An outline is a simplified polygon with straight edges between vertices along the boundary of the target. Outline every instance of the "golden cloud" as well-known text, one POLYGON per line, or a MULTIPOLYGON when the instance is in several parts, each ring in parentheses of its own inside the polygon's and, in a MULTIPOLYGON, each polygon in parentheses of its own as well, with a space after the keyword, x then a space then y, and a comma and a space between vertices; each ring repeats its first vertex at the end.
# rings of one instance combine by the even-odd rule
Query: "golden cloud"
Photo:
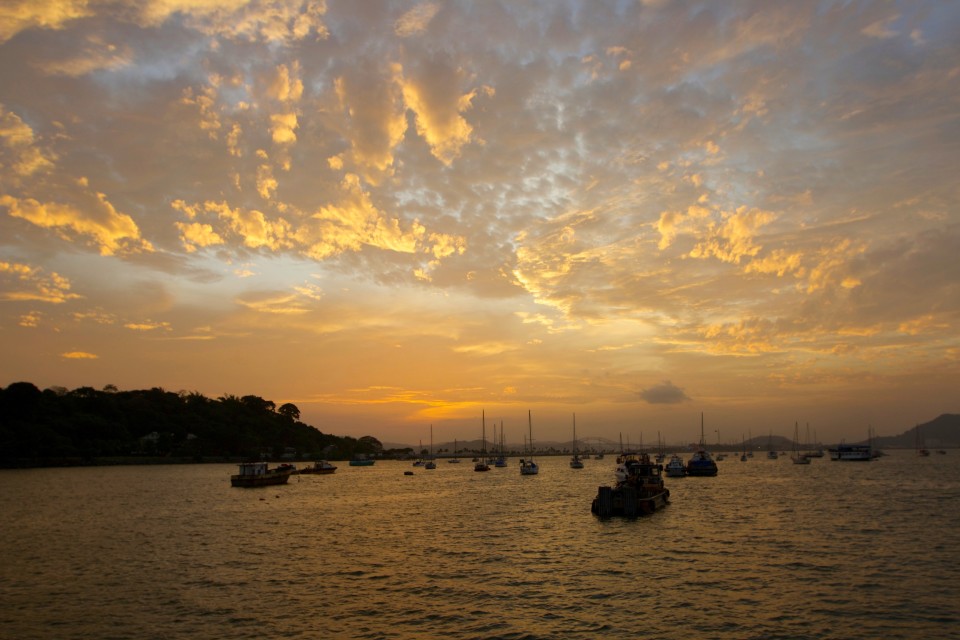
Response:
POLYGON ((270 116, 272 141, 277 144, 291 144, 297 141, 297 137, 295 131, 298 127, 298 122, 297 113, 290 113, 274 114, 270 116))
POLYGON ((450 165, 455 158, 459 156, 461 148, 470 141, 473 129, 461 114, 470 108, 477 91, 458 95, 440 87, 441 83, 434 81, 430 83, 400 77, 405 105, 415 113, 417 132, 429 145, 434 156, 446 165, 450 165))
POLYGON ((44 154, 35 144, 34 131, 16 114, 8 111, 0 104, 0 180, 8 180, 15 176, 19 178, 24 178, 44 170, 50 170, 53 166, 53 159, 44 154))
POLYGON ((211 225, 203 223, 188 223, 176 222, 175 225, 180 231, 181 241, 184 247, 188 252, 192 252, 196 251, 197 247, 205 247, 223 244, 224 242, 223 238, 216 233, 211 225))
POLYGON ((98 355, 87 352, 77 351, 67 352, 60 355, 66 359, 98 359, 98 355))
MULTIPOLYGON (((343 76, 335 80, 334 88, 341 107, 346 115, 346 135, 350 142, 352 159, 359 167, 377 172, 387 171, 394 161, 394 149, 402 141, 408 126, 399 85, 395 80, 383 81, 377 78, 366 79, 343 76)), ((377 175, 366 175, 368 181, 377 182, 377 175)), ((391 67, 391 74, 396 75, 399 68, 395 65, 391 67)), ((342 168, 342 157, 339 164, 342 168)))
POLYGON ((132 218, 117 211, 102 193, 96 193, 92 201, 84 208, 58 203, 42 203, 31 198, 18 199, 8 195, 0 196, 0 206, 6 207, 11 216, 23 219, 39 227, 57 230, 64 239, 69 239, 68 230, 82 236, 87 236, 98 246, 100 254, 106 256, 124 253, 143 251, 153 251, 152 244, 141 238, 139 229, 132 218))
POLYGON ((288 43, 306 39, 311 36, 320 39, 328 38, 329 32, 322 19, 326 12, 326 0, 255 0, 239 2, 235 0, 149 0, 141 5, 139 19, 143 26, 156 26, 177 15, 182 16, 187 26, 206 35, 236 40, 288 43))
POLYGON ((710 226, 707 237, 696 245, 689 255, 695 258, 707 258, 713 256, 724 262, 739 264, 742 258, 755 256, 761 248, 753 242, 757 229, 773 221, 776 217, 773 213, 753 208, 740 207, 734 214, 726 214, 726 220, 718 227, 710 226))
POLYGON ((63 28, 65 24, 73 20, 93 15, 94 11, 89 0, 5 0, 0 6, 0 43, 5 42, 22 31, 34 28, 51 29, 57 30, 63 28))
POLYGON ((0 294, 0 300, 17 301, 37 301, 55 304, 60 304, 69 300, 82 297, 70 292, 71 285, 68 279, 54 272, 49 275, 43 274, 43 269, 20 263, 6 262, 0 262, 0 281, 4 281, 3 290, 0 294))
POLYGON ((171 326, 169 322, 151 322, 136 323, 128 323, 124 325, 125 328, 137 331, 151 331, 159 329, 170 330, 171 326))
POLYGON ((276 72, 268 88, 268 96, 273 99, 284 103, 297 102, 301 99, 303 92, 303 84, 299 77, 299 61, 295 60, 289 65, 281 64, 276 67, 276 72))

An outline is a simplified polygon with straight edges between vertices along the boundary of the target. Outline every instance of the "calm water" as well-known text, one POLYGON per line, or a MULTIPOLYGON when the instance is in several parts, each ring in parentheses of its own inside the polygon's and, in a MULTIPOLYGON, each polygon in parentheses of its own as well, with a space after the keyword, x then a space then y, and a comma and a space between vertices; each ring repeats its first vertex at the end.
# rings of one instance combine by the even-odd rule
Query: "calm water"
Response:
POLYGON ((0 472, 0 636, 8 638, 532 638, 960 638, 960 451, 923 459, 903 450, 873 463, 843 463, 820 459, 805 467, 758 457, 742 464, 736 456, 721 462, 717 478, 667 479, 673 504, 652 516, 634 521, 594 519, 588 508, 599 484, 612 484, 614 459, 587 460, 585 470, 569 470, 566 458, 540 458, 540 476, 520 477, 516 459, 509 468, 476 473, 468 459, 430 471, 391 461, 360 469, 341 462, 335 475, 294 477, 288 486, 240 490, 228 486, 233 465, 16 470, 0 472))

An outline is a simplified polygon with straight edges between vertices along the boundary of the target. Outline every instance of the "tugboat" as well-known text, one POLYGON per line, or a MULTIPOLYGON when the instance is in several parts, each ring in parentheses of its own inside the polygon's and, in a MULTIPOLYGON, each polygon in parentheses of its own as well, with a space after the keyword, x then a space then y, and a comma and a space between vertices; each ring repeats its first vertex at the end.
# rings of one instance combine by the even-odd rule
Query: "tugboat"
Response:
POLYGON ((591 511, 594 515, 604 519, 614 516, 634 517, 651 514, 669 504, 669 490, 665 488, 662 477, 663 466, 653 462, 647 453, 641 454, 622 454, 618 460, 618 482, 614 487, 602 486, 598 488, 598 495, 592 502, 591 511))

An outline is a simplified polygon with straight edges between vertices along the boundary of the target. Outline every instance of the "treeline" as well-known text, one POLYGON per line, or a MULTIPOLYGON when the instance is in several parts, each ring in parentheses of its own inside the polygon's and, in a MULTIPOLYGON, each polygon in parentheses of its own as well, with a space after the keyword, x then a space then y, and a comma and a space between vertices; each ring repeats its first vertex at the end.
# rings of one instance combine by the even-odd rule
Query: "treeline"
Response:
POLYGON ((140 457, 206 460, 267 457, 278 460, 284 457, 345 459, 358 454, 380 454, 382 447, 377 439, 369 436, 359 439, 329 435, 300 421, 300 410, 290 402, 277 407, 273 401, 250 395, 240 397, 229 395, 212 399, 195 392, 170 392, 160 388, 122 392, 110 384, 100 391, 87 386, 71 390, 63 388, 40 389, 28 382, 16 382, 0 390, 0 465, 92 463, 99 458, 140 457))

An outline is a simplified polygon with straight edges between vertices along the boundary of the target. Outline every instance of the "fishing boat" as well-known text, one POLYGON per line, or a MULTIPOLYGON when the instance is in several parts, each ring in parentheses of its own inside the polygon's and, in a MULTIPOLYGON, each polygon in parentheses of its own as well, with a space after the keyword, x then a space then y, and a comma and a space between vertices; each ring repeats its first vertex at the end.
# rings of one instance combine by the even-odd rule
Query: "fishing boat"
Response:
POLYGON ((533 458, 532 431, 532 420, 531 413, 528 409, 529 448, 530 447, 528 456, 520 460, 520 471, 521 475, 537 475, 539 472, 539 467, 533 458))
POLYGON ((349 466, 372 466, 375 464, 375 460, 366 456, 365 454, 358 454, 349 461, 349 466))
POLYGON ((337 467, 325 460, 321 460, 314 463, 314 465, 303 468, 298 472, 301 474, 312 474, 325 475, 332 474, 336 471, 337 467))
POLYGON ((710 453, 706 450, 705 445, 703 423, 703 415, 701 412, 701 437, 698 448, 694 452, 688 461, 686 469, 688 476, 703 476, 705 477, 716 476, 718 472, 718 468, 710 453))
POLYGON ((651 514, 669 504, 669 490, 665 488, 662 476, 663 466, 652 461, 648 453, 640 454, 621 454, 618 458, 618 469, 622 463, 625 474, 614 487, 601 486, 591 505, 591 512, 602 519, 615 516, 634 517, 651 514))
POLYGON ((683 477, 687 475, 686 467, 682 458, 677 454, 673 454, 665 467, 666 475, 669 477, 683 477))
POLYGON ((292 474, 296 471, 296 466, 289 464, 283 464, 271 469, 266 462, 248 462, 239 464, 239 473, 231 475, 231 487, 259 487, 286 484, 292 474))
POLYGON ((575 412, 573 415, 573 455, 569 463, 570 468, 575 469, 583 469, 584 465, 579 455, 577 444, 575 421, 575 412))
POLYGON ((795 421, 795 433, 793 443, 793 451, 791 457, 793 464, 809 465, 811 461, 809 457, 799 451, 799 440, 798 423, 795 421))
POLYGON ((475 459, 474 472, 482 472, 489 471, 490 467, 486 462, 486 457, 485 424, 485 412, 482 412, 482 442, 481 455, 475 459))

